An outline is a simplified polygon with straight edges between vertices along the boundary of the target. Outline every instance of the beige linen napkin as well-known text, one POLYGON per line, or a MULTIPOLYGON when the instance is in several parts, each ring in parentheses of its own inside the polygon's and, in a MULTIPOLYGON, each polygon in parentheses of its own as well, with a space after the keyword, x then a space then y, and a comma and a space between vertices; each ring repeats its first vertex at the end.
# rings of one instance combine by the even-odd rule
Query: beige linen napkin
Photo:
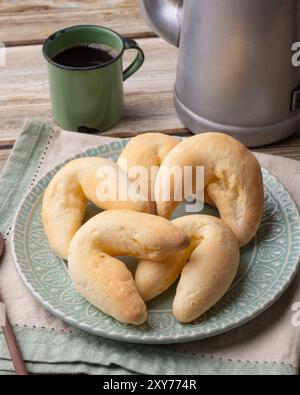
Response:
MULTIPOLYGON (((265 313, 251 322, 226 334, 202 341, 186 344, 182 344, 160 347, 162 348, 201 357, 211 358, 215 361, 238 361, 257 364, 271 363, 297 370, 299 366, 300 344, 300 332, 293 319, 296 312, 292 310, 300 300, 300 273, 298 273, 296 280, 283 297, 265 313)), ((0 287, 2 295, 7 305, 9 314, 13 323, 22 326, 48 329, 55 332, 61 332, 76 335, 76 331, 47 312, 37 303, 25 288, 15 271, 9 252, 5 257, 0 269, 0 287)), ((104 137, 66 132, 54 130, 45 146, 35 179, 40 178, 56 165, 79 152, 107 142, 112 140, 104 137)), ((300 162, 273 156, 258 154, 257 156, 261 164, 272 172, 286 187, 294 198, 298 206, 300 206, 300 184, 299 180, 300 168, 300 162)))

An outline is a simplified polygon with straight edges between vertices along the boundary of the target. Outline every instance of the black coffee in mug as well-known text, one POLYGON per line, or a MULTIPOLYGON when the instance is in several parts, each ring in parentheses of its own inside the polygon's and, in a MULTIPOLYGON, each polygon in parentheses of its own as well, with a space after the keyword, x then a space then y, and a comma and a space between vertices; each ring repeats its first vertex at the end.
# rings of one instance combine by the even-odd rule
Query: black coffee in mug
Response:
POLYGON ((106 64, 112 61, 117 55, 115 51, 111 48, 103 45, 95 44, 90 44, 88 45, 80 45, 69 48, 66 49, 54 56, 52 60, 56 63, 64 66, 76 68, 81 68, 97 66, 101 66, 106 64))

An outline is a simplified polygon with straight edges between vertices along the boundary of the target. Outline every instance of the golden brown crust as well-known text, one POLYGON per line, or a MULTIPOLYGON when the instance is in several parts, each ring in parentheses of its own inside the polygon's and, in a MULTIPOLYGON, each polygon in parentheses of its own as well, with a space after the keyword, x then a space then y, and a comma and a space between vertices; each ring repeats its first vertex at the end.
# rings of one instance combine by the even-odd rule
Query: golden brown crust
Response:
POLYGON ((204 215, 192 215, 179 218, 173 221, 176 226, 187 234, 191 240, 191 245, 183 251, 171 255, 161 262, 156 262, 149 260, 141 260, 136 271, 135 281, 140 294, 145 302, 153 299, 169 288, 181 275, 173 307, 174 316, 180 321, 184 323, 192 321, 199 317, 220 300, 229 288, 233 281, 239 265, 239 248, 238 243, 232 231, 224 222, 217 218, 204 215))
POLYGON ((237 240, 232 231, 223 221, 213 217, 204 216, 200 219, 200 215, 195 221, 199 221, 199 227, 193 226, 194 235, 199 241, 199 235, 201 240, 191 255, 188 261, 182 271, 173 304, 173 313, 176 319, 184 324, 190 322, 200 317, 220 300, 229 289, 233 282, 238 270, 240 258, 239 246, 237 240), (201 229, 200 234, 197 232, 201 229))
MULTIPOLYGON (((138 136, 132 139, 121 154, 117 163, 125 172, 136 166, 141 166, 146 170, 146 174, 147 179, 145 181, 146 188, 145 193, 148 197, 149 201, 153 203, 153 211, 156 211, 156 207, 154 195, 154 190, 156 175, 151 173, 152 168, 155 167, 158 169, 165 158, 174 147, 179 144, 179 139, 166 135, 158 133, 147 133, 138 136)), ((141 182, 143 183, 143 177, 141 177, 141 182)))
MULTIPOLYGON (((261 220, 264 204, 264 194, 261 168, 255 157, 247 148, 231 137, 217 133, 207 133, 192 137, 181 143, 171 137, 158 134, 146 134, 132 140, 119 158, 119 165, 102 158, 83 158, 71 162, 59 171, 46 189, 43 201, 42 213, 45 230, 51 247, 58 256, 69 260, 70 275, 78 291, 97 308, 123 322, 138 325, 144 322, 147 316, 146 307, 142 299, 149 300, 164 292, 182 273, 174 302, 173 311, 176 318, 183 323, 193 321, 215 304, 227 291, 235 277, 239 262, 239 247, 248 243, 256 233, 261 220), (127 167, 144 166, 149 177, 151 167, 176 168, 203 166, 205 170, 205 188, 206 200, 219 209, 221 219, 202 215, 189 216, 176 219, 173 224, 167 220, 179 203, 174 199, 163 201, 164 190, 170 183, 165 177, 166 173, 160 169, 154 185, 149 181, 145 200, 139 201, 113 199, 120 192, 112 189, 113 197, 108 199, 99 193, 99 169, 109 166, 118 174, 123 159, 127 159, 127 167), (114 256, 128 255, 140 258, 135 280, 125 265, 114 256), (81 227, 88 201, 107 211, 96 216, 81 227), (156 202, 151 202, 151 189, 155 189, 156 202), (156 213, 156 205, 159 216, 141 213, 156 213)), ((171 197, 174 193, 174 179, 171 184, 171 197)), ((127 173, 122 173, 128 181, 127 173)))
MULTIPOLYGON (((244 146, 232 137, 218 133, 206 133, 189 138, 177 145, 168 155, 162 163, 162 168, 170 169, 177 165, 182 169, 186 166, 203 166, 205 170, 205 189, 208 196, 218 209, 221 217, 231 228, 238 239, 241 246, 246 244, 255 236, 261 221, 264 204, 264 192, 261 168, 253 154, 244 146)), ((179 203, 171 199, 171 201, 163 201, 164 188, 168 183, 165 173, 161 168, 157 177, 156 186, 156 198, 158 214, 168 219, 179 203)), ((174 196, 174 184, 171 180, 171 197, 174 196)))
POLYGON ((138 292, 131 274, 124 263, 113 257, 118 256, 132 256, 145 259, 162 260, 168 255, 184 249, 189 245, 190 241, 187 235, 173 224, 161 217, 124 210, 115 210, 101 213, 90 220, 76 233, 70 245, 68 260, 70 277, 81 295, 102 311, 122 322, 140 325, 146 320, 147 315, 145 306, 138 292))
MULTIPOLYGON (((43 199, 42 210, 42 214, 45 231, 51 247, 56 255, 67 260, 69 245, 73 237, 82 224, 87 206, 88 201, 92 201, 96 206, 104 210, 117 209, 127 209, 139 212, 152 213, 151 205, 147 200, 134 202, 130 200, 122 201, 118 200, 118 194, 116 201, 114 196, 115 188, 112 192, 112 198, 102 197, 98 188, 101 178, 99 172, 102 169, 111 168, 117 175, 119 171, 118 167, 114 162, 101 158, 94 157, 90 158, 83 158, 70 162, 59 171, 53 178, 46 190, 43 199)), ((127 175, 123 174, 122 177, 127 178, 127 175)), ((112 179, 111 186, 115 185, 112 179)))

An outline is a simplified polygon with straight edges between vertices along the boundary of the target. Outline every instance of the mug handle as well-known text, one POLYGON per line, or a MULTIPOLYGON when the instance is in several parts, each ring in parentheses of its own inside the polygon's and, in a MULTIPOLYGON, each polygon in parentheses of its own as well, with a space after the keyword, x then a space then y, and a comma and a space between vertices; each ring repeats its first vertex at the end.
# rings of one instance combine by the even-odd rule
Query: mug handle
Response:
POLYGON ((123 73, 123 80, 125 81, 131 76, 143 65, 145 58, 144 52, 143 51, 139 46, 135 40, 127 38, 124 38, 125 50, 134 49, 138 51, 137 55, 135 59, 132 63, 123 73))

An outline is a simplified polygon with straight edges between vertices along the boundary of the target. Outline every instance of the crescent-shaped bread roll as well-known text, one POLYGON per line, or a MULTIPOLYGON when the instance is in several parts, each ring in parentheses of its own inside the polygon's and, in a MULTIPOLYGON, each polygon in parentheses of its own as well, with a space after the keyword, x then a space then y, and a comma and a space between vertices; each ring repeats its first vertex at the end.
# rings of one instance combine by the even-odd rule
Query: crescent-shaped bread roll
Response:
POLYGON ((255 235, 261 222, 264 205, 264 191, 261 168, 254 155, 243 145, 232 137, 218 133, 206 133, 189 138, 177 145, 167 156, 163 162, 156 180, 155 192, 158 215, 169 218, 180 202, 175 201, 175 180, 167 174, 174 168, 181 169, 184 179, 184 169, 187 165, 194 169, 198 166, 203 166, 205 171, 205 192, 218 209, 222 220, 230 226, 239 241, 240 246, 246 245, 255 235), (166 200, 163 196, 168 196, 166 189, 170 186, 170 199, 166 200))
POLYGON ((121 209, 127 209, 139 212, 152 213, 151 205, 147 197, 135 201, 128 199, 120 199, 118 189, 119 181, 123 182, 128 181, 127 176, 114 162, 98 157, 76 159, 70 162, 57 172, 46 189, 43 199, 42 208, 42 215, 45 231, 52 249, 56 255, 66 260, 68 255, 68 251, 69 245, 73 237, 82 224, 84 219, 86 209, 89 201, 93 202, 97 207, 104 210, 121 209), (102 173, 108 176, 112 173, 112 178, 109 182, 111 190, 107 192, 109 196, 104 196, 104 191, 99 188, 102 173))
POLYGON ((158 170, 165 158, 174 147, 179 144, 180 141, 176 138, 166 135, 158 133, 146 133, 133 138, 124 149, 119 158, 117 163, 126 172, 137 166, 142 166, 144 170, 144 173, 139 175, 140 184, 144 187, 145 194, 148 195, 149 201, 153 202, 154 208, 156 211, 156 207, 154 195, 154 189, 157 173, 153 172, 154 168, 158 170))
MULTIPOLYGON (((135 167, 142 166, 145 171, 144 174, 140 174, 139 181, 140 185, 144 187, 145 195, 148 195, 149 202, 152 202, 152 213, 156 213, 155 190, 155 184, 158 171, 166 156, 170 153, 172 149, 180 143, 180 139, 158 133, 146 133, 133 138, 130 141, 123 151, 118 160, 118 165, 127 173, 135 167), (155 167, 157 171, 154 171, 155 167)), ((214 204, 206 193, 205 195, 205 202, 210 205, 214 206, 214 204)))
POLYGON ((237 240, 230 228, 222 221, 216 218, 208 217, 206 222, 199 226, 202 228, 202 240, 199 245, 191 255, 189 260, 183 268, 177 289, 173 305, 173 313, 175 317, 179 322, 186 323, 193 321, 201 316, 218 302, 225 294, 229 289, 235 278, 238 270, 240 259, 240 252, 237 240))
POLYGON ((177 279, 181 275, 176 294, 173 307, 173 312, 178 321, 185 323, 197 319, 219 301, 229 289, 237 273, 240 258, 239 245, 232 231, 224 222, 217 218, 204 215, 192 215, 179 218, 173 221, 173 224, 186 233, 191 238, 191 245, 183 251, 171 255, 161 262, 156 262, 149 260, 141 260, 136 271, 135 280, 138 290, 144 301, 149 301, 168 289, 177 279))
POLYGON ((76 233, 70 245, 68 259, 70 277, 80 294, 100 310, 121 322, 139 325, 145 321, 147 316, 146 307, 139 294, 134 281, 132 275, 124 263, 113 257, 120 256, 131 256, 144 259, 161 260, 171 254, 186 248, 191 242, 186 234, 170 222, 160 217, 126 210, 105 211, 90 220, 76 233))

